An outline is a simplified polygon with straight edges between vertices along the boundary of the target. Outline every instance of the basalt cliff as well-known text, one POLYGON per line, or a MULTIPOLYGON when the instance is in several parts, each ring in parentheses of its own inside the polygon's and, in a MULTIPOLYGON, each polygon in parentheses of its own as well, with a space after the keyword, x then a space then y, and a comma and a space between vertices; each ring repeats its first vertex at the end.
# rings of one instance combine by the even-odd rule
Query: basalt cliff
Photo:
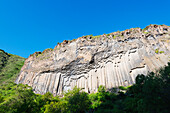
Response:
POLYGON ((15 82, 17 83, 27 84, 32 87, 35 93, 44 94, 47 92, 51 92, 55 95, 61 95, 63 91, 66 91, 76 86, 80 88, 89 93, 96 92, 100 85, 104 85, 108 89, 115 87, 132 85, 135 81, 135 77, 139 74, 146 74, 150 71, 153 71, 167 64, 170 60, 170 26, 162 25, 150 25, 143 29, 139 28, 134 28, 123 31, 114 32, 109 34, 105 34, 98 36, 92 36, 90 35, 81 37, 77 39, 70 41, 64 41, 60 43, 53 49, 47 49, 42 52, 36 52, 27 58, 23 67, 15 82))

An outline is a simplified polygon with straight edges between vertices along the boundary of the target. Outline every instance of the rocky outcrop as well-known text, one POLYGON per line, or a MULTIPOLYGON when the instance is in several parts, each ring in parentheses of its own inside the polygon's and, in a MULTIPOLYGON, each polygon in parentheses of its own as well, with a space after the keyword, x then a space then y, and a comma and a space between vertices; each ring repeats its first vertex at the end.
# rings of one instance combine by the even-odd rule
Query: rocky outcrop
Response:
POLYGON ((104 85, 108 90, 114 87, 123 86, 127 86, 133 84, 135 81, 135 77, 139 74, 147 74, 148 71, 153 71, 167 64, 170 59, 170 27, 165 25, 148 25, 145 29, 135 28, 130 29, 120 32, 116 32, 108 34, 97 36, 84 36, 72 41, 64 41, 63 43, 59 44, 53 49, 48 49, 43 52, 37 52, 32 55, 30 55, 28 59, 26 59, 24 66, 23 66, 19 75, 16 80, 16 84, 17 83, 27 84, 32 87, 35 93, 43 94, 47 92, 51 92, 55 95, 60 95, 64 91, 71 89, 75 86, 82 88, 85 91, 91 93, 96 91, 100 85, 104 85))

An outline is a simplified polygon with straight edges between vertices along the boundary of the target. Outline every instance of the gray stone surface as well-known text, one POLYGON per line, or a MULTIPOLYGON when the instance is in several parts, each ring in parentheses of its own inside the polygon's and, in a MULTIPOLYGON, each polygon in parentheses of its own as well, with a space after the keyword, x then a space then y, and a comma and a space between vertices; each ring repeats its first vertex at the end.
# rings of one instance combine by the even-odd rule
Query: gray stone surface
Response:
POLYGON ((63 43, 59 44, 52 50, 46 50, 43 52, 37 52, 30 56, 25 62, 24 66, 23 66, 19 75, 16 80, 16 84, 17 83, 27 84, 32 87, 35 93, 43 94, 47 92, 51 92, 55 95, 61 95, 63 91, 68 91, 66 90, 71 89, 75 86, 82 88, 85 91, 91 93, 96 91, 100 85, 104 85, 108 89, 115 87, 132 85, 135 81, 135 77, 139 74, 146 74, 150 71, 153 71, 167 64, 168 61, 170 61, 170 27, 165 25, 148 25, 145 30, 138 28, 134 28, 119 32, 110 33, 109 35, 103 35, 96 37, 91 36, 87 36, 81 37, 73 41, 64 41, 63 43), (156 49, 160 49, 158 53, 155 52, 156 49), (160 53, 161 50, 165 53, 160 53))

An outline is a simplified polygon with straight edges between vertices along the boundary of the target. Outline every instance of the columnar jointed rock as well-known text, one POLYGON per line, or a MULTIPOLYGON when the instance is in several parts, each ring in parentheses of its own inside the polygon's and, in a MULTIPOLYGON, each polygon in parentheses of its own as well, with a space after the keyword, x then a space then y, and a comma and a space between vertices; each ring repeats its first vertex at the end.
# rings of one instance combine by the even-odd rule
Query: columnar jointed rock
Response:
POLYGON ((75 86, 82 88, 87 92, 96 92, 98 87, 102 85, 109 89, 113 87, 132 85, 135 81, 135 77, 139 74, 145 74, 149 71, 153 71, 158 68, 166 65, 170 58, 170 27, 165 25, 148 25, 145 29, 135 28, 127 30, 120 32, 115 32, 110 34, 98 36, 87 36, 81 37, 73 41, 64 41, 63 43, 59 44, 52 50, 48 49, 43 52, 37 52, 32 55, 26 60, 24 65, 15 83, 21 83, 30 85, 36 93, 43 94, 47 92, 51 92, 55 95, 59 95, 64 91, 71 89, 75 86))

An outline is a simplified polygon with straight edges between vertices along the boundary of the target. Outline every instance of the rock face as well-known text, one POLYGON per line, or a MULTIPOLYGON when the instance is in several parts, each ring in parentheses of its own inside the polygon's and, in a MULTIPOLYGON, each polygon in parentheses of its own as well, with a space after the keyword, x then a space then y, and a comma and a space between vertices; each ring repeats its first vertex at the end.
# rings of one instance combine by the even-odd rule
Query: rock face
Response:
POLYGON ((139 74, 147 74, 148 71, 153 71, 167 64, 168 61, 170 61, 170 26, 162 25, 148 25, 145 29, 135 28, 130 29, 120 32, 116 32, 108 34, 97 36, 84 36, 72 41, 65 41, 62 43, 57 45, 53 50, 49 49, 45 50, 41 53, 42 52, 37 52, 32 55, 30 55, 28 59, 26 59, 24 66, 23 66, 19 75, 16 80, 16 84, 17 83, 27 84, 32 87, 35 93, 43 94, 47 92, 51 92, 55 95, 60 95, 64 91, 71 89, 75 86, 82 88, 85 91, 91 93, 96 91, 100 85, 104 85, 108 89, 119 86, 125 86, 133 84, 135 81, 135 77, 139 74))

